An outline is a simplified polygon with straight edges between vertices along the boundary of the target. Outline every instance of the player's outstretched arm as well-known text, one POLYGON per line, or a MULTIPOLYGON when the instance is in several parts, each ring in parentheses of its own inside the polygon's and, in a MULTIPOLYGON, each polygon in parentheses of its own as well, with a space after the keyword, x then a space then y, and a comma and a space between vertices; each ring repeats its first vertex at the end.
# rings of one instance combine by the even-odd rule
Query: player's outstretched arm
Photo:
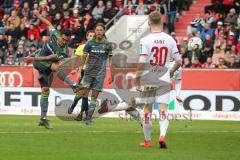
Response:
POLYGON ((54 27, 53 26, 51 23, 52 22, 50 22, 45 18, 41 16, 38 10, 34 10, 33 13, 35 16, 48 26, 49 29, 54 27))

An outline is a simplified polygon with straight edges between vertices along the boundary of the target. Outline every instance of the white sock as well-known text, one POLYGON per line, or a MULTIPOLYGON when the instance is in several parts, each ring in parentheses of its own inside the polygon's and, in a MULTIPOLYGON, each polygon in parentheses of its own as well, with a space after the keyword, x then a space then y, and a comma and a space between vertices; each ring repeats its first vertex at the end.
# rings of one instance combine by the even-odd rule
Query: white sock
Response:
POLYGON ((167 136, 166 135, 169 124, 168 116, 168 112, 166 111, 161 111, 159 114, 159 118, 160 132, 160 138, 162 136, 163 137, 167 136))
POLYGON ((152 126, 151 119, 151 114, 149 113, 145 113, 143 119, 143 129, 145 141, 151 141, 151 130, 152 126))
POLYGON ((178 79, 180 80, 176 79, 175 84, 176 96, 180 97, 181 86, 182 80, 178 79))

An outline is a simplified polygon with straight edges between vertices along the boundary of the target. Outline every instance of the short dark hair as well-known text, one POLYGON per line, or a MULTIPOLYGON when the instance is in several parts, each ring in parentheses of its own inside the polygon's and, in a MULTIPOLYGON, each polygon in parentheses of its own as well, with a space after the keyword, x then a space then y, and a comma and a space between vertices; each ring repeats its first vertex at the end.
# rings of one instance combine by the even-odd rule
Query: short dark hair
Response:
POLYGON ((98 23, 95 25, 95 29, 100 26, 101 27, 105 30, 105 25, 102 23, 98 23))
POLYGON ((64 29, 61 31, 61 35, 65 35, 69 37, 71 36, 71 31, 66 29, 64 29))
POLYGON ((86 35, 87 37, 90 33, 94 33, 94 30, 89 30, 90 31, 87 31, 86 35))

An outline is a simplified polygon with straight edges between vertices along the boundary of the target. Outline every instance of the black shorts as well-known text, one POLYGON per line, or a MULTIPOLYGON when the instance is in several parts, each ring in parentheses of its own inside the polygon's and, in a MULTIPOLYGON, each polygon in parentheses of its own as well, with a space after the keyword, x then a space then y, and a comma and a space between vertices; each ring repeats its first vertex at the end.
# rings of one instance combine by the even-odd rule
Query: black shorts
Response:
POLYGON ((46 87, 50 87, 52 83, 53 78, 53 74, 51 70, 51 67, 52 63, 48 62, 35 62, 37 61, 33 62, 33 64, 34 68, 38 70, 39 74, 39 80, 38 78, 41 88, 46 87))

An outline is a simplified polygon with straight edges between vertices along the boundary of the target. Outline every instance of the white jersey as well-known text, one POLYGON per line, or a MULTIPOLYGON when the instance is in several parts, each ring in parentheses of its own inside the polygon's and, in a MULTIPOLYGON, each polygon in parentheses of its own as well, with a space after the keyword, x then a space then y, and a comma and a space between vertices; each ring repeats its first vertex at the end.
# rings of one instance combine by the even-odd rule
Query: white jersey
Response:
POLYGON ((154 74, 159 71, 161 72, 163 68, 167 69, 167 72, 163 75, 160 76, 159 79, 166 82, 170 82, 170 59, 172 58, 176 61, 181 61, 181 57, 178 50, 176 42, 171 36, 163 32, 152 32, 140 40, 139 57, 139 61, 140 63, 144 63, 148 68, 144 68, 150 72, 155 72, 154 74))

